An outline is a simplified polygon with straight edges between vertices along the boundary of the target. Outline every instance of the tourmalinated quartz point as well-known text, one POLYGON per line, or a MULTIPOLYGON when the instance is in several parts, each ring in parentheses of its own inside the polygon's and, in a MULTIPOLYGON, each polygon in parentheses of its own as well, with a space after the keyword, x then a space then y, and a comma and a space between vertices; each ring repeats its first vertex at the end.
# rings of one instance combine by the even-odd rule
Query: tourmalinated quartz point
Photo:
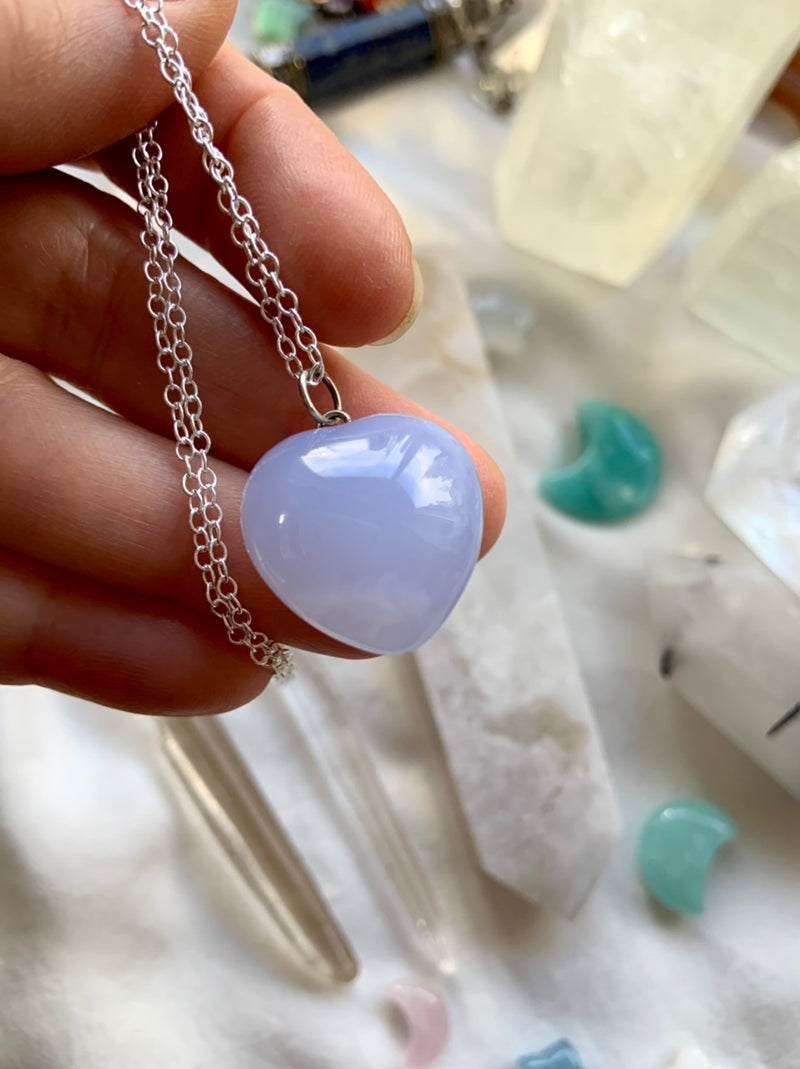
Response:
POLYGON ((680 914, 698 914, 703 912, 708 871, 714 858, 721 847, 736 838, 737 826, 723 811, 701 799, 687 798, 664 803, 648 818, 641 833, 638 850, 638 865, 641 878, 651 895, 667 909, 680 914))
POLYGON ((517 1069, 584 1069, 583 1063, 576 1049, 570 1041, 563 1039, 536 1053, 525 1055, 517 1060, 517 1069))
POLYGON ((501 232, 511 245, 616 285, 628 285, 653 259, 712 180, 733 143, 794 51, 800 32, 800 10, 794 0, 755 4, 750 0, 593 0, 562 0, 538 69, 522 100, 497 173, 496 196, 501 232))
POLYGON ((303 432, 280 442, 257 463, 247 483, 242 504, 242 528, 249 555, 264 580, 286 605, 319 630, 368 653, 400 654, 419 647, 440 627, 458 600, 476 564, 482 538, 482 491, 471 457, 449 432, 426 420, 406 415, 374 415, 349 423, 303 432))
POLYGON ((694 252, 687 275, 686 295, 689 305, 696 314, 781 367, 795 373, 800 369, 800 215, 800 142, 796 142, 772 159, 729 206, 708 238, 694 252))
POLYGON ((757 402, 734 417, 726 430, 715 460, 706 490, 706 499, 717 514, 754 553, 796 592, 800 595, 800 382, 792 382, 777 392, 757 402))
POLYGON ((540 493, 555 508, 575 518, 598 523, 619 521, 636 515, 648 506, 656 495, 661 479, 661 450, 653 434, 645 424, 626 409, 600 401, 579 403, 575 411, 581 438, 581 455, 572 463, 544 475, 540 484, 540 493))
POLYGON ((488 874, 539 906, 569 916, 576 913, 594 885, 619 834, 619 819, 606 761, 537 530, 528 481, 519 468, 466 299, 457 265, 431 255, 421 257, 426 297, 414 335, 372 354, 363 350, 352 354, 360 364, 476 436, 495 458, 507 478, 508 514, 502 537, 478 568, 446 625, 415 655, 481 865, 488 874), (422 350, 417 337, 427 338, 422 350))
POLYGON ((661 642, 660 662, 662 674, 698 710, 796 797, 800 794, 800 599, 753 558, 747 566, 728 565, 718 557, 675 556, 661 556, 652 563, 648 582, 651 613, 661 642))

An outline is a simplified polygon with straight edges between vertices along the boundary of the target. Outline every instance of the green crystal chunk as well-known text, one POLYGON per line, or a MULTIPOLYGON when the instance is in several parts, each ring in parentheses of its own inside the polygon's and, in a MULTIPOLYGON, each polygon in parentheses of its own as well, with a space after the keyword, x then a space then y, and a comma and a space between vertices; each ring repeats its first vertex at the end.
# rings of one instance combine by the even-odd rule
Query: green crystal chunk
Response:
POLYGON ((732 819, 720 809, 701 799, 685 798, 667 802, 656 809, 643 826, 638 847, 638 865, 641 879, 652 896, 667 909, 680 914, 699 914, 704 910, 706 885, 710 866, 721 847, 736 838, 738 830, 732 819))
POLYGON ((601 401, 588 401, 576 406, 576 418, 581 440, 581 454, 573 463, 545 475, 540 482, 540 493, 555 508, 577 519, 598 523, 619 521, 638 514, 652 502, 660 485, 662 473, 661 450, 651 430, 639 419, 626 409, 601 401))
POLYGON ((313 12, 310 5, 299 0, 258 0, 252 12, 252 32, 258 41, 264 43, 293 43, 307 29, 313 18, 313 12))

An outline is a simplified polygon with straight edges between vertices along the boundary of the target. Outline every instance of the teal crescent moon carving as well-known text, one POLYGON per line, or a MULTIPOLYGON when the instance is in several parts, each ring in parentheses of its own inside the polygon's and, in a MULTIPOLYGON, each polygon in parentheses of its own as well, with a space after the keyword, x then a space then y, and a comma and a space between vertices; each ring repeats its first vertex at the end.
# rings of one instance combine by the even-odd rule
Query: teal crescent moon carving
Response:
POLYGON ((680 914, 698 914, 703 911, 709 870, 716 855, 722 846, 736 838, 738 830, 731 818, 720 809, 700 799, 686 798, 663 803, 645 822, 639 840, 638 863, 641 879, 651 895, 667 909, 680 914))
POLYGON ((619 521, 638 514, 652 502, 660 484, 662 472, 661 449, 650 428, 625 408, 600 401, 588 401, 576 405, 575 416, 581 440, 581 454, 574 462, 545 474, 540 483, 540 494, 556 509, 575 518, 598 523, 619 521))

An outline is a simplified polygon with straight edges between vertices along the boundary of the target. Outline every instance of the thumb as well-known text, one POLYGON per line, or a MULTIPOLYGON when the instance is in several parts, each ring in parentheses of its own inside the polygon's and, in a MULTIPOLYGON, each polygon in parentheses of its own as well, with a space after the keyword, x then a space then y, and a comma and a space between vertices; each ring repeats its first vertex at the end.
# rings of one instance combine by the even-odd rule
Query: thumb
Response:
MULTIPOLYGON (((33 170, 89 155, 144 126, 171 101, 171 91, 161 77, 155 54, 141 39, 141 17, 121 0, 0 0, 0 163, 0 173, 33 170)), ((183 56, 193 73, 208 66, 223 42, 235 12, 236 0, 166 0, 164 10, 178 35, 183 56)))

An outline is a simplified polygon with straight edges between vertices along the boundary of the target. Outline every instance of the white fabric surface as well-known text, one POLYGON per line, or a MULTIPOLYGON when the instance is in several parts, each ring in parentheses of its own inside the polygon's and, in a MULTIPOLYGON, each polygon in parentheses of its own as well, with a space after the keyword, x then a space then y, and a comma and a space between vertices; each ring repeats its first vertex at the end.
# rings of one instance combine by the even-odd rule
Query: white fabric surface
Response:
MULTIPOLYGON (((653 424, 665 447, 666 483, 656 507, 631 525, 606 529, 577 525, 537 504, 543 534, 627 822, 626 832, 588 904, 573 924, 538 913, 478 875, 425 705, 393 700, 402 663, 384 661, 374 668, 385 681, 386 706, 359 710, 382 772, 449 913, 460 968, 447 986, 454 1036, 440 1064, 448 1069, 509 1069, 515 1057, 568 1034, 591 1069, 659 1069, 694 1041, 716 1069, 795 1069, 800 1063, 798 817, 797 804, 659 681, 643 593, 643 563, 651 549, 688 546, 736 553, 738 545, 701 502, 703 483, 726 421, 738 408, 782 382, 780 375, 681 310, 677 288, 686 249, 764 150, 759 138, 750 136, 683 237, 632 291, 619 293, 505 249, 496 235, 491 208, 491 165, 504 134, 501 124, 469 103, 458 67, 339 107, 328 116, 334 128, 396 199, 416 240, 444 242, 456 248, 466 276, 506 279, 535 303, 538 317, 529 354, 497 368, 510 426, 531 477, 552 460, 574 401, 596 395, 630 405, 653 424), (727 809, 741 825, 741 840, 718 865, 706 916, 672 924, 651 910, 634 874, 633 849, 640 822, 655 804, 682 793, 699 793, 727 809)), ((297 984, 272 953, 262 923, 209 842, 176 804, 158 761, 153 724, 32 688, 0 690, 0 1065, 5 1069, 256 1069, 389 1069, 402 1063, 401 1042, 378 1007, 387 983, 421 970, 389 916, 362 845, 351 849, 289 726, 257 703, 230 716, 232 730, 313 868, 363 959, 363 975, 349 990, 320 992, 297 984)), ((346 663, 341 670, 355 677, 362 667, 346 663)))

